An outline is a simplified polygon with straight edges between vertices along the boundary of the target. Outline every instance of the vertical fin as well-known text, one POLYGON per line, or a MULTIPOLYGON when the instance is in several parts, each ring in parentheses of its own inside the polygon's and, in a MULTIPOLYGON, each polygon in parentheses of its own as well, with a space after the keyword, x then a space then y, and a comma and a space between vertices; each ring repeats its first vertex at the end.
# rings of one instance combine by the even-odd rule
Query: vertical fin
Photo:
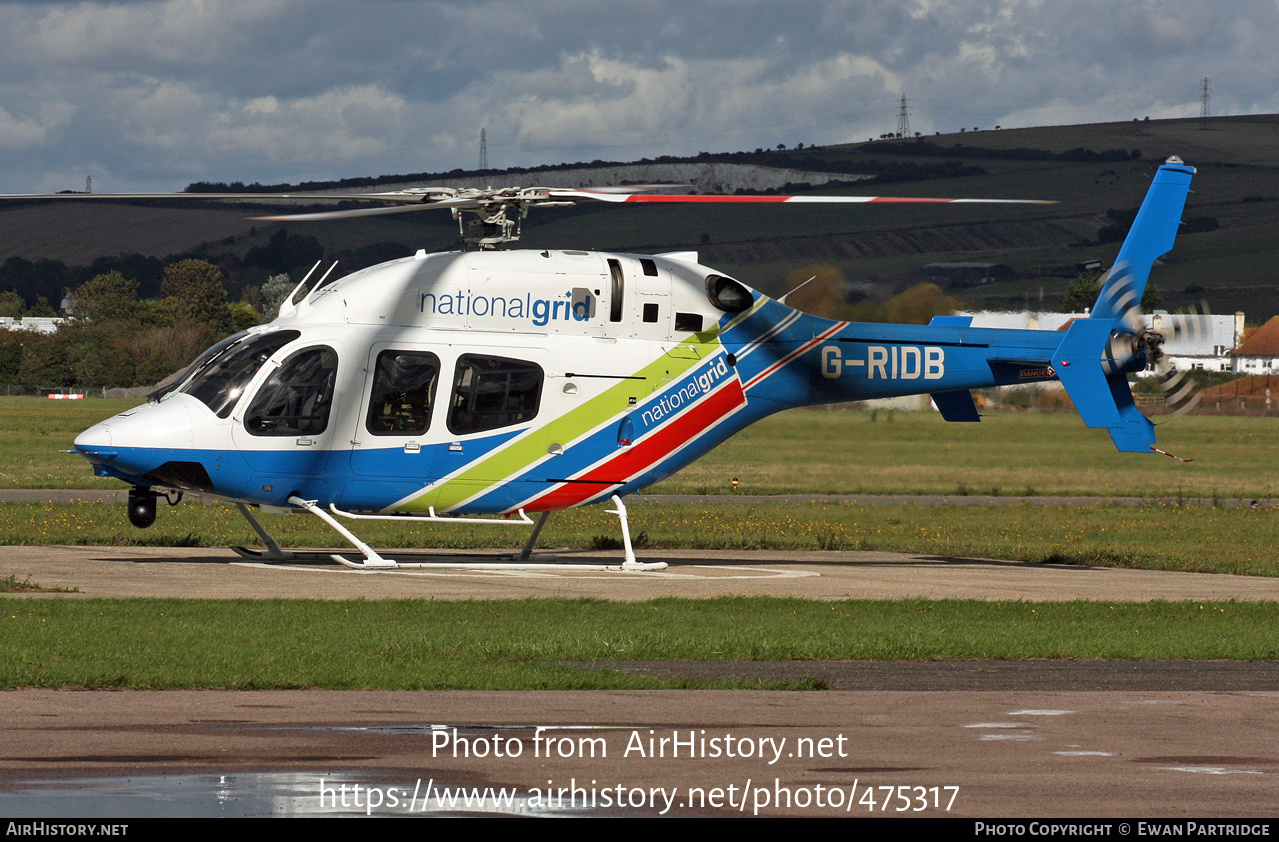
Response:
POLYGON ((1135 316, 1154 261, 1172 249, 1194 170, 1175 157, 1159 168, 1089 318, 1073 322, 1050 362, 1088 427, 1107 429, 1120 452, 1152 452, 1155 441, 1153 424, 1136 407, 1124 372, 1107 373, 1102 362, 1113 332, 1137 333, 1143 328, 1128 324, 1135 316))
POLYGON ((1125 240, 1090 317, 1110 321, 1121 319, 1141 301, 1153 262, 1172 249, 1180 222, 1194 169, 1174 157, 1159 168, 1125 240))

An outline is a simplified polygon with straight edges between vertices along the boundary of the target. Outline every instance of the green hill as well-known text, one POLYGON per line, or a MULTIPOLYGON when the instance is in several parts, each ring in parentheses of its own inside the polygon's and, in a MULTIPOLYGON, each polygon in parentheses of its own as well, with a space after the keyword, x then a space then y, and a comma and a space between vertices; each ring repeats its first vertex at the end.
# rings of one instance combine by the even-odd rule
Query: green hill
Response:
MULTIPOLYGON (((847 193, 1053 199, 1059 204, 1028 206, 672 206, 584 207, 538 211, 527 221, 523 245, 641 251, 698 250, 704 262, 769 292, 780 292, 788 273, 816 264, 836 265, 848 280, 869 282, 881 295, 926 278, 921 267, 932 262, 1002 263, 1012 268, 1013 277, 984 286, 951 290, 970 306, 1056 305, 1078 262, 1095 258, 1109 265, 1117 251, 1116 226, 1140 203, 1155 167, 1173 153, 1199 169, 1184 218, 1190 222, 1172 253, 1154 275, 1169 310, 1206 298, 1213 312, 1244 310, 1252 323, 1279 313, 1279 179, 1279 114, 981 131, 829 147, 736 154, 741 162, 830 172, 883 173, 881 180, 838 191, 847 193)), ((160 256, 198 249, 242 254, 265 241, 276 227, 243 219, 249 211, 175 206, 165 210, 112 205, 85 207, 25 205, 0 209, 0 263, 13 255, 87 263, 92 257, 134 251, 160 256)), ((389 240, 433 250, 452 248, 456 229, 442 213, 388 217, 305 226, 330 253, 389 240)), ((521 172, 515 180, 524 185, 536 181, 536 173, 521 172)), ((711 161, 733 156, 708 155, 694 159, 711 161)), ((495 184, 501 173, 484 176, 495 184)))

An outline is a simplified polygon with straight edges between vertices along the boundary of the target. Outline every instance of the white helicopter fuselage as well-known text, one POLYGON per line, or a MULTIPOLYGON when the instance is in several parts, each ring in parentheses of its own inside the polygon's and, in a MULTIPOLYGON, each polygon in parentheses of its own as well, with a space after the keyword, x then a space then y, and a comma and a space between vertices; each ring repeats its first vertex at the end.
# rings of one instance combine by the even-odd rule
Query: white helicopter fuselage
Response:
MULTIPOLYGON (((685 453, 690 442, 704 439, 745 404, 739 384, 733 410, 714 420, 692 410, 729 381, 728 352, 719 340, 720 322, 749 308, 765 298, 697 263, 695 255, 643 256, 576 251, 474 251, 416 255, 358 272, 318 289, 205 361, 161 398, 85 430, 75 444, 100 473, 141 485, 181 488, 241 501, 283 506, 292 494, 357 510, 504 512, 579 505, 615 493, 622 483, 581 477, 584 468, 647 452, 627 465, 626 484, 655 481, 709 449, 710 444, 685 453), (661 446, 642 445, 646 430, 668 428, 661 446), (529 476, 531 469, 564 460, 565 470, 529 476), (708 277, 725 287, 716 300, 707 294, 708 277), (548 485, 569 489, 548 497, 548 485)), ((734 422, 712 438, 715 444, 744 425, 734 422)), ((783 406, 759 405, 767 413, 783 406)))

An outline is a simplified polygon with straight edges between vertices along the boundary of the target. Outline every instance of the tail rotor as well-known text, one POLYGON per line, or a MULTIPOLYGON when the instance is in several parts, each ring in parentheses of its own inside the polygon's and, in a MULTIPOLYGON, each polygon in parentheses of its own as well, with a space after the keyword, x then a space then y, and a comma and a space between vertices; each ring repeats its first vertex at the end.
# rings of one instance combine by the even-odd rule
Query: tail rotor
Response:
MULTIPOLYGON (((1151 358, 1151 363, 1159 378, 1160 388, 1165 397, 1165 405, 1171 415, 1182 415, 1193 409, 1200 401, 1202 387, 1190 374, 1189 370, 1179 370, 1173 365, 1169 355, 1162 351, 1162 341, 1159 355, 1151 358)), ((1166 343, 1175 350, 1180 345, 1188 345, 1192 348, 1203 340, 1210 332, 1210 310, 1205 300, 1191 307, 1188 313, 1165 316, 1169 327, 1160 329, 1166 336, 1166 343)))

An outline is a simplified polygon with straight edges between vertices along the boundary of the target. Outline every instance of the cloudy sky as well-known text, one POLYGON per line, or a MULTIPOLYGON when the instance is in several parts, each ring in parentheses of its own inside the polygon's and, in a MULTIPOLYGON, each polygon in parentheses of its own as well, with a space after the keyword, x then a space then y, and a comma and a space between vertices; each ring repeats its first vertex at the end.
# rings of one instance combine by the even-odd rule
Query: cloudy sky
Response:
POLYGON ((489 165, 501 167, 849 141, 895 130, 899 97, 908 96, 912 130, 921 132, 1198 115, 1201 78, 1210 77, 1213 115, 1279 112, 1279 9, 1275 0, 810 0, 517 0, 157 0, 0 2, 0 153, 3 193, 83 188, 90 175, 96 191, 178 190, 195 180, 291 181, 476 167, 480 128, 487 128, 489 165))

